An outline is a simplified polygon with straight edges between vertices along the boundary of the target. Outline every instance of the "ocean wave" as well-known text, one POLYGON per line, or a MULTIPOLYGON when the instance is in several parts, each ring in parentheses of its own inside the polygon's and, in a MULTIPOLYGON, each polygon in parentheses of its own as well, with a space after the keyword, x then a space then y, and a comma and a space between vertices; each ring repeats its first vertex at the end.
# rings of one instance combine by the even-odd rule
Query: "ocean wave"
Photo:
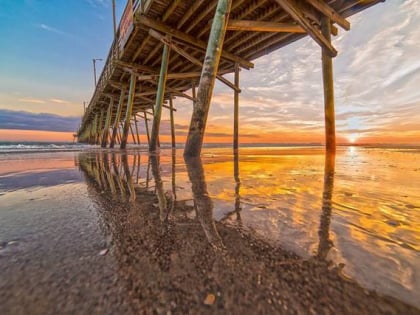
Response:
POLYGON ((88 145, 84 144, 72 143, 26 143, 0 142, 0 154, 11 153, 39 152, 67 151, 76 151, 90 149, 97 147, 97 146, 88 145))

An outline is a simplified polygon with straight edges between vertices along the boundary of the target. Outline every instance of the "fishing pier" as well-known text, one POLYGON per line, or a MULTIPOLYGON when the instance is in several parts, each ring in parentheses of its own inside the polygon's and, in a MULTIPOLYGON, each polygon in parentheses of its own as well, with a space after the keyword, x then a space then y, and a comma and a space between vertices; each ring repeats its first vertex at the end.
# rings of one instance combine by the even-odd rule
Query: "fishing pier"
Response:
POLYGON ((324 98, 326 149, 331 152, 335 151, 335 127, 333 73, 333 58, 338 54, 331 42, 331 36, 337 35, 338 28, 348 31, 351 27, 346 18, 384 0, 148 0, 129 0, 120 21, 103 70, 77 133, 78 141, 113 148, 117 145, 125 150, 131 131, 133 143, 140 144, 138 123, 144 123, 150 152, 156 151, 159 146, 159 135, 162 110, 170 110, 172 144, 175 148, 174 100, 179 97, 190 99, 193 109, 184 155, 189 156, 200 156, 215 81, 218 80, 232 89, 233 121, 234 126, 233 147, 238 148, 240 69, 251 70, 254 66, 252 61, 309 35, 319 45, 322 52, 322 63, 324 98), (234 73, 233 83, 223 76, 229 73, 234 73), (149 118, 152 122, 149 127, 149 118))

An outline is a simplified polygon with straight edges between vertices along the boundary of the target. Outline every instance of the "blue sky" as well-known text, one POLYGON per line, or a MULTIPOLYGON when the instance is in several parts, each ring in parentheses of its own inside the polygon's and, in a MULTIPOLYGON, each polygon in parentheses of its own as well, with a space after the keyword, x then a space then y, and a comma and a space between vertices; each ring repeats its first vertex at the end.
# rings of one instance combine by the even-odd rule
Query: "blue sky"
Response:
MULTIPOLYGON (((64 1, 60 0, 27 0, 23 1, 9 0, 0 0, 0 44, 1 48, 0 63, 0 107, 19 110, 24 110, 32 112, 48 112, 64 115, 74 115, 82 113, 83 101, 88 101, 93 90, 92 58, 104 58, 107 53, 113 34, 111 1, 85 0, 64 1)), ((119 15, 122 10, 123 2, 117 0, 117 11, 119 15)), ((98 61, 98 74, 103 65, 98 61)))
MULTIPOLYGON (((26 111, 27 122, 39 120, 42 113, 68 117, 74 124, 83 111, 83 101, 88 102, 93 92, 92 58, 106 58, 113 34, 111 0, 0 0, 0 116, 11 115, 10 111, 26 111)), ((420 143, 420 57, 420 0, 388 0, 350 18, 351 30, 347 32, 340 29, 338 36, 332 40, 340 55, 334 59, 335 92, 338 136, 346 140, 364 139, 368 142, 390 140, 400 142, 420 143)), ((276 141, 291 141, 291 135, 298 135, 308 141, 323 141, 323 106, 320 49, 312 39, 306 38, 255 61, 255 69, 241 71, 240 122, 241 134, 244 140, 249 134, 249 141, 258 141, 258 136, 265 138, 270 137, 276 141)), ((216 134, 229 135, 232 128, 232 91, 217 83, 208 122, 208 131, 216 134)), ((174 104, 180 109, 176 114, 179 134, 185 133, 190 119, 190 101, 177 99, 174 104)), ((117 17, 121 15, 126 0, 117 0, 117 17)), ((163 131, 168 119, 166 110, 163 117, 163 131)), ((0 129, 11 128, 13 120, 6 125, 0 125, 0 129)), ((98 76, 103 64, 98 61, 98 76)), ((51 116, 45 116, 45 120, 52 120, 51 116)), ((22 122, 16 121, 16 128, 22 122)))

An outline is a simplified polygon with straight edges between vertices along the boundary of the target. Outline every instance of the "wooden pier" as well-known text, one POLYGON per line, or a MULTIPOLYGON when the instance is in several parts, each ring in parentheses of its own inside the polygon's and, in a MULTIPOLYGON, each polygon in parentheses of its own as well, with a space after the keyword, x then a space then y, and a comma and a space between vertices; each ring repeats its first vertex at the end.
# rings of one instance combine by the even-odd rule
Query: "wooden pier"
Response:
POLYGON ((331 42, 331 35, 337 35, 338 27, 348 31, 351 25, 346 18, 384 0, 181 0, 128 0, 105 64, 92 98, 85 112, 81 126, 77 133, 78 141, 112 148, 117 144, 125 150, 131 132, 133 142, 139 144, 138 127, 139 119, 145 124, 150 152, 159 148, 160 121, 163 107, 171 111, 172 146, 175 146, 174 99, 181 96, 192 101, 193 111, 184 156, 196 156, 200 154, 215 81, 219 80, 233 90, 232 98, 234 134, 233 148, 238 149, 239 107, 239 96, 240 92, 239 77, 240 69, 250 70, 254 66, 252 61, 308 35, 319 44, 322 54, 326 143, 327 151, 335 152, 335 126, 332 58, 338 54, 331 42), (223 76, 228 73, 234 73, 234 83, 223 76), (148 115, 153 121, 149 129, 148 115))

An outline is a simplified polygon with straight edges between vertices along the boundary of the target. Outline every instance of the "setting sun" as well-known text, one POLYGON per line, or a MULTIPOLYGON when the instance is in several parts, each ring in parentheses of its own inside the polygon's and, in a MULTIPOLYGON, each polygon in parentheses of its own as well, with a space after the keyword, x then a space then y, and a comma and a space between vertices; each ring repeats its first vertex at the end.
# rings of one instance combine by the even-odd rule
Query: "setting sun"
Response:
POLYGON ((358 138, 359 137, 355 134, 352 134, 347 137, 349 143, 353 144, 356 143, 356 142, 358 138))

